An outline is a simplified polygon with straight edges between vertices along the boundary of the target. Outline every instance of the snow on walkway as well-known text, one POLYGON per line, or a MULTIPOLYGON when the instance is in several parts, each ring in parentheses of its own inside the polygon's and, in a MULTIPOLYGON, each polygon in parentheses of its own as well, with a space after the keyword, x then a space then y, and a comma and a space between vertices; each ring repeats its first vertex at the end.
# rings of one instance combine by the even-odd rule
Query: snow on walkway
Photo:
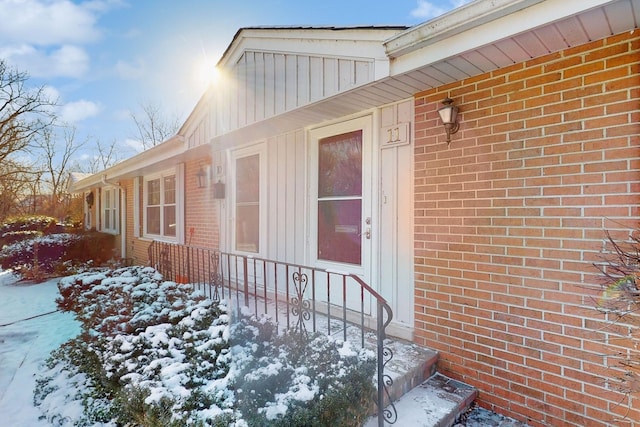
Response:
POLYGON ((59 295, 57 287, 58 278, 41 283, 21 282, 10 272, 0 270, 0 326, 0 354, 0 419, 3 425, 22 427, 49 426, 47 422, 39 419, 40 412, 33 404, 33 393, 36 375, 49 355, 50 352, 80 332, 79 324, 74 320, 72 314, 57 312, 28 320, 23 319, 51 312, 56 310, 55 300, 59 295))

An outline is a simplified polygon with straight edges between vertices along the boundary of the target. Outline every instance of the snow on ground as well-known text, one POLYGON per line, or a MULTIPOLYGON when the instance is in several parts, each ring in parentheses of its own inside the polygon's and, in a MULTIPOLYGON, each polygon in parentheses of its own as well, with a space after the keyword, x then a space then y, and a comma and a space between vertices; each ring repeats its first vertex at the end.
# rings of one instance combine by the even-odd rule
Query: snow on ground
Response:
POLYGON ((58 278, 36 284, 32 282, 20 281, 9 271, 0 271, 0 419, 3 425, 22 427, 49 426, 47 422, 39 419, 40 412, 33 404, 33 394, 36 374, 45 361, 51 351, 79 333, 80 328, 73 318, 73 314, 57 312, 27 320, 22 320, 30 317, 52 312, 56 310, 55 300, 59 294, 57 286, 58 278))

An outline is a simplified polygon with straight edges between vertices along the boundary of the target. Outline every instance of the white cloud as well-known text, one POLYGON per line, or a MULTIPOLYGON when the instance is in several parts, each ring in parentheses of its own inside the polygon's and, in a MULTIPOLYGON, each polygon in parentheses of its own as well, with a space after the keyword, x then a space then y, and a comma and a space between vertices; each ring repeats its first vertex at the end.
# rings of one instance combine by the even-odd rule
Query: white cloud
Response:
POLYGON ((136 64, 129 63, 121 60, 116 63, 116 71, 119 77, 125 80, 132 80, 140 78, 144 76, 145 70, 145 65, 142 60, 138 60, 136 64))
POLYGON ((411 11, 411 15, 417 18, 424 19, 428 19, 436 17, 441 15, 447 11, 447 9, 441 7, 431 2, 424 0, 418 0, 416 8, 411 11))
POLYGON ((89 68, 90 60, 89 56, 85 50, 76 46, 64 45, 52 53, 50 57, 52 61, 52 69, 57 76, 79 77, 83 76, 89 68))
POLYGON ((85 100, 76 101, 67 103, 61 106, 59 114, 60 114, 60 118, 63 122, 73 124, 90 117, 93 117, 99 114, 102 109, 100 105, 94 102, 85 100))
POLYGON ((126 140, 125 138, 124 144, 128 147, 134 150, 135 153, 140 153, 144 151, 144 147, 141 141, 127 138, 126 140))
POLYGON ((10 46, 0 47, 0 57, 4 59, 10 64, 34 77, 83 77, 89 68, 90 59, 85 50, 77 46, 67 45, 62 46, 53 50, 39 49, 31 45, 24 44, 10 46))
POLYGON ((69 43, 86 43, 100 38, 100 32, 96 27, 96 14, 91 8, 65 0, 44 1, 40 0, 0 0, 0 16, 2 16, 2 24, 0 28, 0 40, 4 43, 25 43, 46 46, 69 43))
POLYGON ((431 19, 442 15, 451 10, 462 6, 470 2, 472 0, 451 0, 448 2, 439 2, 424 0, 417 0, 417 7, 411 11, 411 16, 422 19, 431 19))

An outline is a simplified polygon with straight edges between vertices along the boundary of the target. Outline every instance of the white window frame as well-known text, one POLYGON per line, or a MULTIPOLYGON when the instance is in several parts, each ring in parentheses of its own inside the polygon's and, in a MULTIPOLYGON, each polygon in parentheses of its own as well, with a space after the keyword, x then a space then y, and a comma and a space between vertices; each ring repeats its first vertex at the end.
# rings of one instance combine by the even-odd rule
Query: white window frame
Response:
POLYGON ((119 188, 112 186, 107 187, 103 187, 101 193, 102 200, 100 204, 101 226, 101 231, 112 234, 119 234, 119 188), (107 226, 107 218, 109 218, 109 223, 107 226))
POLYGON ((147 175, 142 180, 142 198, 143 202, 142 211, 142 222, 141 233, 144 238, 179 243, 184 243, 184 197, 182 189, 184 188, 184 164, 180 164, 178 167, 147 175), (175 176, 175 198, 176 220, 175 219, 176 236, 164 235, 164 177, 175 176), (155 234, 147 232, 148 183, 147 182, 160 179, 160 230, 159 234, 155 234))
POLYGON ((231 245, 233 252, 253 256, 262 257, 266 252, 266 230, 267 224, 266 220, 267 196, 267 169, 266 156, 267 152, 265 142, 236 150, 230 152, 230 162, 231 166, 230 175, 231 186, 230 191, 230 206, 232 221, 230 229, 231 245), (237 160, 254 155, 259 155, 259 191, 258 214, 259 220, 258 243, 259 247, 257 252, 243 251, 237 249, 236 228, 237 215, 236 210, 237 205, 236 200, 236 182, 237 160))

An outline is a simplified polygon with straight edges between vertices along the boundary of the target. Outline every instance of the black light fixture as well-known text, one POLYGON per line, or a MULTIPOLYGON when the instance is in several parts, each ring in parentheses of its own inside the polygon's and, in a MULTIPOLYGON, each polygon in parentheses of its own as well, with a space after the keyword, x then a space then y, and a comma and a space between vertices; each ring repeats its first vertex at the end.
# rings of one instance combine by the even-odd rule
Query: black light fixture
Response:
POLYGON ((198 188, 205 188, 207 184, 207 174, 201 165, 196 175, 198 186, 198 188))
POLYGON ((92 192, 90 192, 86 197, 85 199, 89 209, 91 209, 93 205, 94 201, 94 193, 92 192))
POLYGON ((453 100, 448 97, 442 101, 443 107, 438 110, 441 119, 446 131, 447 138, 446 140, 449 145, 450 142, 450 136, 455 133, 459 130, 459 124, 457 120, 458 108, 453 104, 453 100))

